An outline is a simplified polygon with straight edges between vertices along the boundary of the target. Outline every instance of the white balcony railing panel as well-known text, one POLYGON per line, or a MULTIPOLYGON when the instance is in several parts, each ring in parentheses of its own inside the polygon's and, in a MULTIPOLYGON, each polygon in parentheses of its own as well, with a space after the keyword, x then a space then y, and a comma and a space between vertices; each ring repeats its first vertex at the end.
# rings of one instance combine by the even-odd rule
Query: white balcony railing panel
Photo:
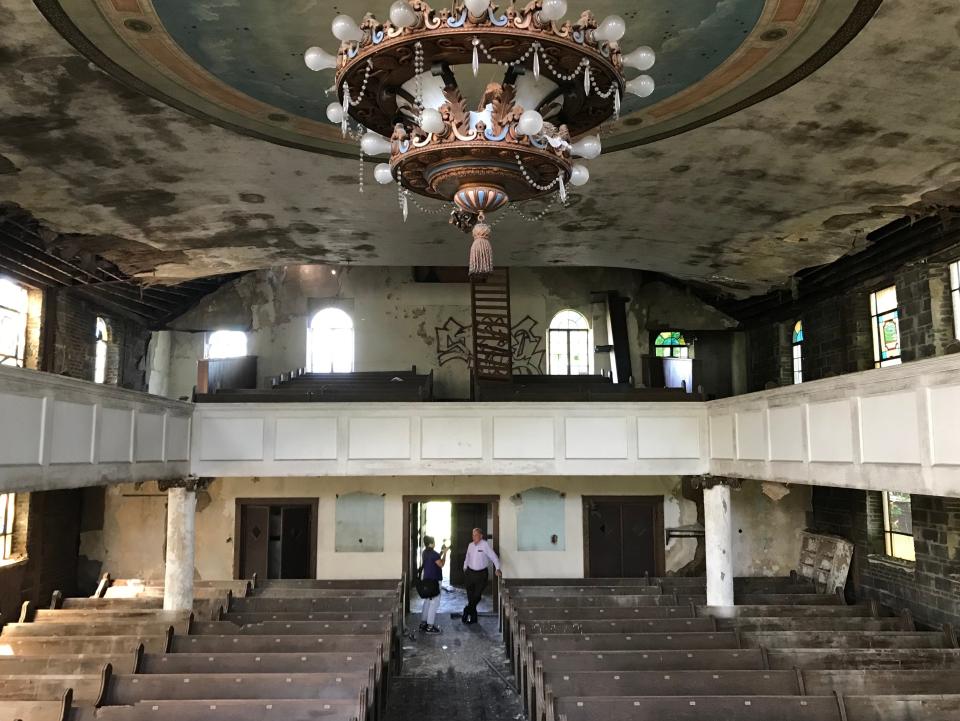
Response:
POLYGON ((710 434, 710 470, 712 474, 800 483, 890 490, 946 496, 960 496, 960 356, 954 355, 822 380, 707 403, 710 434))
POLYGON ((701 403, 308 403, 304 404, 202 404, 195 406, 192 472, 199 476, 437 475, 639 475, 700 474, 708 471, 706 407, 701 403))
POLYGON ((0 366, 0 490, 36 490, 77 487, 113 482, 178 478, 188 474, 192 405, 51 374, 0 366))

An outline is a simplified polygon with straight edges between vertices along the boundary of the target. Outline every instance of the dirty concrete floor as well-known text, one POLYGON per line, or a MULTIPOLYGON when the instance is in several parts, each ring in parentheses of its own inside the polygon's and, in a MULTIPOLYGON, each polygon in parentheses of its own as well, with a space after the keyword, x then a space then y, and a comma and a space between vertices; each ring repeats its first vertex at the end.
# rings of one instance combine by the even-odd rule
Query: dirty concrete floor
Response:
POLYGON ((512 688, 513 678, 509 663, 505 655, 496 615, 481 617, 478 624, 468 626, 445 615, 437 620, 444 633, 437 635, 425 635, 416 631, 419 621, 418 613, 407 616, 407 627, 412 631, 414 640, 404 638, 404 670, 391 687, 385 721, 510 721, 523 718, 522 701, 512 688))
MULTIPOLYGON (((463 588, 448 586, 442 586, 441 601, 437 615, 438 619, 437 623, 440 625, 452 614, 460 616, 467 602, 466 593, 463 588)), ((491 587, 489 583, 478 607, 479 614, 490 614, 494 613, 491 587)), ((419 623, 419 615, 421 611, 423 602, 414 592, 411 597, 411 614, 418 616, 415 626, 419 623)))

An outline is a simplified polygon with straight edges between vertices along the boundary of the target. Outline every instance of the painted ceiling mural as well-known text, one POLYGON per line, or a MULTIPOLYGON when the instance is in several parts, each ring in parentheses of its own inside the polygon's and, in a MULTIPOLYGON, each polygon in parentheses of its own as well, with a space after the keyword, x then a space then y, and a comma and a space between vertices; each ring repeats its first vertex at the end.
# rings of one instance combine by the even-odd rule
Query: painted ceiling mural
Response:
MULTIPOLYGON (((331 0, 291 0, 280 5, 262 0, 57 0, 38 0, 38 4, 58 5, 75 24, 82 50, 86 39, 91 58, 135 79, 140 89, 174 105, 237 130, 288 145, 337 154, 353 154, 353 148, 325 118, 325 108, 335 97, 326 93, 333 82, 333 71, 312 72, 304 66, 302 53, 316 43, 335 53, 338 43, 330 33, 330 21, 339 12, 352 12, 358 19, 368 9, 382 19, 388 16, 389 0, 370 0, 362 5, 340 6, 331 0), (114 34, 107 43, 104 33, 114 34)), ((614 13, 624 16, 628 29, 623 48, 650 45, 657 52, 657 63, 651 72, 658 86, 651 98, 625 97, 621 120, 606 129, 605 148, 614 150, 647 142, 700 125, 781 90, 800 79, 841 47, 837 33, 848 23, 859 24, 854 0, 803 0, 594 0, 589 7, 598 18, 614 13)), ((582 8, 571 6, 567 19, 574 19, 582 8)))

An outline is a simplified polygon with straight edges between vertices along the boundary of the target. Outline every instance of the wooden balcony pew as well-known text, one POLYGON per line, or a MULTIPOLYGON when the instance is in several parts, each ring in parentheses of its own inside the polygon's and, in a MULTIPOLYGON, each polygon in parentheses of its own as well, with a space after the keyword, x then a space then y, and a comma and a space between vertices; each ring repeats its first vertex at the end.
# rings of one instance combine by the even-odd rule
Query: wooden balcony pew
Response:
POLYGON ((227 621, 195 623, 191 634, 224 636, 241 635, 284 635, 305 636, 348 635, 352 636, 375 635, 382 635, 393 628, 393 619, 388 618, 384 620, 368 621, 270 621, 240 626, 227 621))
POLYGON ((130 706, 116 706, 82 710, 81 714, 71 716, 70 721, 300 721, 363 721, 366 716, 365 699, 359 695, 356 700, 337 700, 333 699, 311 700, 280 699, 199 701, 195 700, 154 700, 130 706))
POLYGON ((339 671, 350 673, 366 672, 368 668, 377 668, 383 662, 382 654, 376 651, 346 651, 340 652, 274 653, 194 653, 144 654, 136 673, 147 674, 246 673, 331 673, 339 671))

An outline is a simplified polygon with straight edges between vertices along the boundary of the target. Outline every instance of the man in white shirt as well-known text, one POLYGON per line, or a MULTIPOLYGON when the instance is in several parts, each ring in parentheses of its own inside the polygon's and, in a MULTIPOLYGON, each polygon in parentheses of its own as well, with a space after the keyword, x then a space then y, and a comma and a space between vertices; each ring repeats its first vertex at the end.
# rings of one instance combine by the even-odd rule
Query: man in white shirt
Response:
POLYGON ((462 619, 463 623, 472 624, 477 623, 478 619, 477 608, 488 580, 488 564, 493 563, 497 577, 502 576, 500 560, 489 544, 484 538, 483 533, 480 529, 474 528, 472 532, 472 540, 467 549, 463 567, 465 574, 465 589, 467 593, 468 602, 463 611, 462 619))

